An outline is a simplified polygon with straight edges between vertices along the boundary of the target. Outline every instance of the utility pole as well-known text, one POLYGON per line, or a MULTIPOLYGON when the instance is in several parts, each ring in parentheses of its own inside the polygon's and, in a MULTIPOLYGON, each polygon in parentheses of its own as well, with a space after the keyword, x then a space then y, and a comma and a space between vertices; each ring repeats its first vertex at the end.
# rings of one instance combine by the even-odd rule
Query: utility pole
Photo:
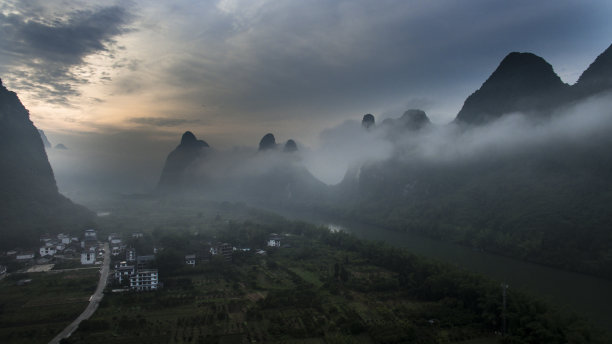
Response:
POLYGON ((506 335, 507 331, 506 306, 507 304, 506 299, 507 294, 508 284, 504 283, 501 284, 502 292, 502 335, 506 335))

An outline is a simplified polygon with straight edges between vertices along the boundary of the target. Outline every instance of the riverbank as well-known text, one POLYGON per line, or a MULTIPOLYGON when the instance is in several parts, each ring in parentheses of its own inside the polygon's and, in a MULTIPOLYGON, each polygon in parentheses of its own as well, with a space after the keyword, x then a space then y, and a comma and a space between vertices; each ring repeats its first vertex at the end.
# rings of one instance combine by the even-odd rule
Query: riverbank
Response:
POLYGON ((584 316, 604 330, 610 331, 609 326, 612 322, 612 282, 604 279, 501 256, 451 243, 438 241, 410 233, 392 231, 376 226, 360 224, 312 213, 289 211, 285 209, 268 209, 290 219, 306 221, 322 225, 335 225, 363 239, 383 242, 398 247, 405 248, 416 254, 457 266, 468 271, 479 273, 510 285, 510 288, 523 290, 534 294, 564 311, 584 316))

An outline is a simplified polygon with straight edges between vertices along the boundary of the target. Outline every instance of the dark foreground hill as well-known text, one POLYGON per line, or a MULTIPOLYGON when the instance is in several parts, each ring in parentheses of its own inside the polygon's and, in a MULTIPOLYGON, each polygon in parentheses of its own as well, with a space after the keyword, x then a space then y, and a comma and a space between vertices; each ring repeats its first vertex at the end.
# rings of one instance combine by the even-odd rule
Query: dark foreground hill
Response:
POLYGON ((71 232, 80 230, 92 220, 92 213, 83 207, 75 204, 58 192, 52 169, 49 163, 40 134, 29 118, 29 114, 14 92, 8 91, 0 82, 0 161, 0 216, 1 248, 27 247, 37 243, 41 234, 47 232, 71 232))

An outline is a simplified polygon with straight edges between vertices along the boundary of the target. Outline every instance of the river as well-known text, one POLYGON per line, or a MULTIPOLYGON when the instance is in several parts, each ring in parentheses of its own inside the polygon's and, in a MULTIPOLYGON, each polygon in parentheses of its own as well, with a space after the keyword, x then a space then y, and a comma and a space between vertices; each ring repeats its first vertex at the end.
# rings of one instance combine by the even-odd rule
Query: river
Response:
POLYGON ((547 301, 562 310, 583 316, 599 327, 610 332, 612 328, 612 281, 604 279, 501 256, 451 243, 433 240, 416 234, 396 232, 375 226, 349 222, 315 214, 274 209, 274 211, 290 219, 296 219, 344 230, 364 239, 379 241, 406 249, 416 254, 451 264, 466 270, 483 274, 497 280, 508 284, 510 298, 512 289, 527 291, 547 301))

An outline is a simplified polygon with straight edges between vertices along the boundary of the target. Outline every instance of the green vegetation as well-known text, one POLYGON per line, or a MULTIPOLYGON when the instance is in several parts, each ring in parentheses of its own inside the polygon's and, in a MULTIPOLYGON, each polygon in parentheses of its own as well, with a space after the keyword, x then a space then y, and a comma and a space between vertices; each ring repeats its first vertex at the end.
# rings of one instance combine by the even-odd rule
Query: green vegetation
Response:
POLYGON ((95 290, 99 276, 97 270, 81 270, 79 271, 18 274, 12 274, 0 281, 0 336, 2 343, 47 343, 77 317, 87 306, 88 300, 95 290))
POLYGON ((502 255, 612 279, 612 213, 607 209, 612 201, 612 185, 608 182, 612 171, 612 160, 608 148, 612 142, 609 138, 593 137, 591 141, 578 144, 574 142, 560 142, 556 145, 535 147, 531 150, 504 152, 492 152, 473 159, 437 163, 416 161, 411 164, 390 161, 364 166, 360 171, 359 182, 354 185, 339 185, 338 194, 346 193, 334 203, 311 205, 317 212, 328 213, 353 221, 371 224, 397 231, 417 233, 431 238, 458 243, 502 255))
POLYGON ((171 250, 180 255, 209 240, 217 240, 252 249, 247 252, 235 251, 232 263, 213 257, 212 262, 200 262, 194 267, 177 264, 159 275, 165 287, 157 292, 132 293, 107 293, 98 311, 67 340, 72 343, 131 343, 138 342, 161 343, 233 343, 254 342, 313 343, 397 343, 403 342, 426 343, 602 343, 606 341, 579 319, 564 317, 545 304, 516 291, 509 291, 507 311, 508 335, 502 337, 502 303, 501 290, 498 283, 442 265, 423 260, 404 251, 380 244, 362 241, 344 233, 336 233, 301 222, 291 222, 263 213, 250 213, 262 221, 230 221, 191 217, 187 224, 191 230, 175 230, 154 229, 148 239, 156 245, 165 242, 164 251, 171 250), (254 249, 262 246, 270 233, 282 233, 282 249, 268 249, 266 255, 255 254, 254 249), (192 227, 201 225, 201 230, 195 232, 192 227))

